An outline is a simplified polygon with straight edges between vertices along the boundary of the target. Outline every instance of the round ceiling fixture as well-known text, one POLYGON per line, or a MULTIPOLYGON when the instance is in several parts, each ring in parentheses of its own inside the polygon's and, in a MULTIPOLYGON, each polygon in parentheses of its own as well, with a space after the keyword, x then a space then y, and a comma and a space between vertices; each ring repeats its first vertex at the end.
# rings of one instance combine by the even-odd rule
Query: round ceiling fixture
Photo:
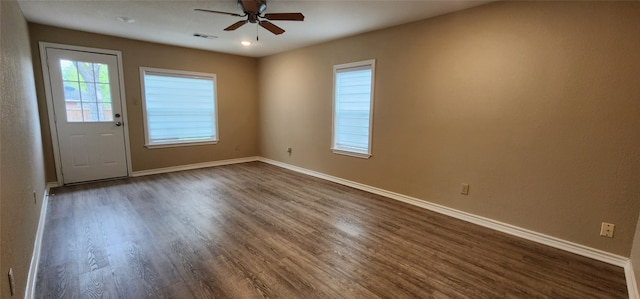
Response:
POLYGON ((244 46, 248 46, 251 45, 251 42, 247 41, 243 41, 240 43, 244 46))

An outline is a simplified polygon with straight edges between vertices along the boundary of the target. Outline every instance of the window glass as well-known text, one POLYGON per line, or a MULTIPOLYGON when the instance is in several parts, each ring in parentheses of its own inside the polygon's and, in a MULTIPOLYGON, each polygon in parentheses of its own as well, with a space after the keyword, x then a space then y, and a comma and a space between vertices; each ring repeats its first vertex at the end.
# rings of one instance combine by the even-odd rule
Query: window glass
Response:
POLYGON ((104 64, 87 62, 66 60, 62 59, 60 62, 65 100, 66 115, 68 122, 102 122, 113 121, 108 65, 104 64))
POLYGON ((371 149, 372 110, 373 90, 374 60, 359 62, 334 66, 334 108, 333 141, 333 152, 341 154, 347 154, 366 158, 370 157, 371 149))
POLYGON ((145 129, 148 146, 159 145, 172 145, 188 143, 213 142, 217 141, 217 128, 215 94, 215 74, 208 74, 145 68, 141 68, 145 116, 145 129))

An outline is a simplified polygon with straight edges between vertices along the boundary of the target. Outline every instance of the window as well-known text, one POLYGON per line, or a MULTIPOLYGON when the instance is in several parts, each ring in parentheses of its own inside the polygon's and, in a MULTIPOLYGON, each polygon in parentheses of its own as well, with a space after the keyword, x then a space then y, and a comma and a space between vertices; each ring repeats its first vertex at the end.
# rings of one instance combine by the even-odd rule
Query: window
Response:
POLYGON ((146 146, 150 148, 176 146, 190 144, 211 144, 218 142, 217 127, 216 91, 215 87, 216 79, 214 74, 178 71, 141 67, 142 94, 145 125, 146 146))
POLYGON ((113 121, 112 107, 109 80, 109 72, 108 65, 104 64, 61 59, 60 64, 63 83, 65 101, 66 117, 68 122, 108 122, 113 121))
POLYGON ((337 65, 334 66, 334 95, 333 128, 333 140, 332 149, 334 153, 354 156, 368 159, 371 155, 371 140, 374 74, 375 66, 375 60, 369 60, 367 61, 337 65))

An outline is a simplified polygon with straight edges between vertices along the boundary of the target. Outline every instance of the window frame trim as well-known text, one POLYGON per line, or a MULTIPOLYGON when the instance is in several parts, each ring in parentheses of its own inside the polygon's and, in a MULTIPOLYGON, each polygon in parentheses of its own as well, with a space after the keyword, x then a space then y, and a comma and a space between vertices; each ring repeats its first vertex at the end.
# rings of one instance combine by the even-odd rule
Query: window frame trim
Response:
POLYGON ((218 109, 218 103, 217 90, 218 90, 216 74, 210 73, 187 71, 148 67, 139 67, 140 74, 141 100, 143 115, 143 123, 145 139, 144 147, 151 149, 174 147, 193 146, 218 144, 219 140, 218 109), (187 141, 165 142, 151 143, 149 137, 149 133, 146 103, 146 98, 145 75, 148 73, 158 75, 163 75, 177 77, 188 78, 211 79, 214 85, 213 92, 214 115, 215 137, 216 138, 199 141, 187 141))
POLYGON ((344 155, 358 158, 369 159, 372 155, 372 142, 374 106, 375 74, 375 59, 369 59, 360 61, 334 65, 333 70, 332 119, 332 132, 331 149, 334 154, 344 155), (370 67, 371 71, 370 102, 369 125, 368 144, 367 153, 358 152, 336 147, 336 126, 337 128, 336 119, 336 82, 338 71, 349 69, 367 69, 370 67))

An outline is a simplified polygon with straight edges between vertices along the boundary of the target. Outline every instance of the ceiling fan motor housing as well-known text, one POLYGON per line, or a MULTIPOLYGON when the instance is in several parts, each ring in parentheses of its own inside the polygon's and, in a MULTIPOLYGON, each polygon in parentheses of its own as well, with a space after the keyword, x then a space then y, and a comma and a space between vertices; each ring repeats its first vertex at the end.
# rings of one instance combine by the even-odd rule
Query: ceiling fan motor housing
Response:
POLYGON ((251 23, 256 23, 259 21, 258 17, 267 9, 267 5, 266 0, 238 0, 237 3, 241 10, 248 15, 248 21, 251 23))

